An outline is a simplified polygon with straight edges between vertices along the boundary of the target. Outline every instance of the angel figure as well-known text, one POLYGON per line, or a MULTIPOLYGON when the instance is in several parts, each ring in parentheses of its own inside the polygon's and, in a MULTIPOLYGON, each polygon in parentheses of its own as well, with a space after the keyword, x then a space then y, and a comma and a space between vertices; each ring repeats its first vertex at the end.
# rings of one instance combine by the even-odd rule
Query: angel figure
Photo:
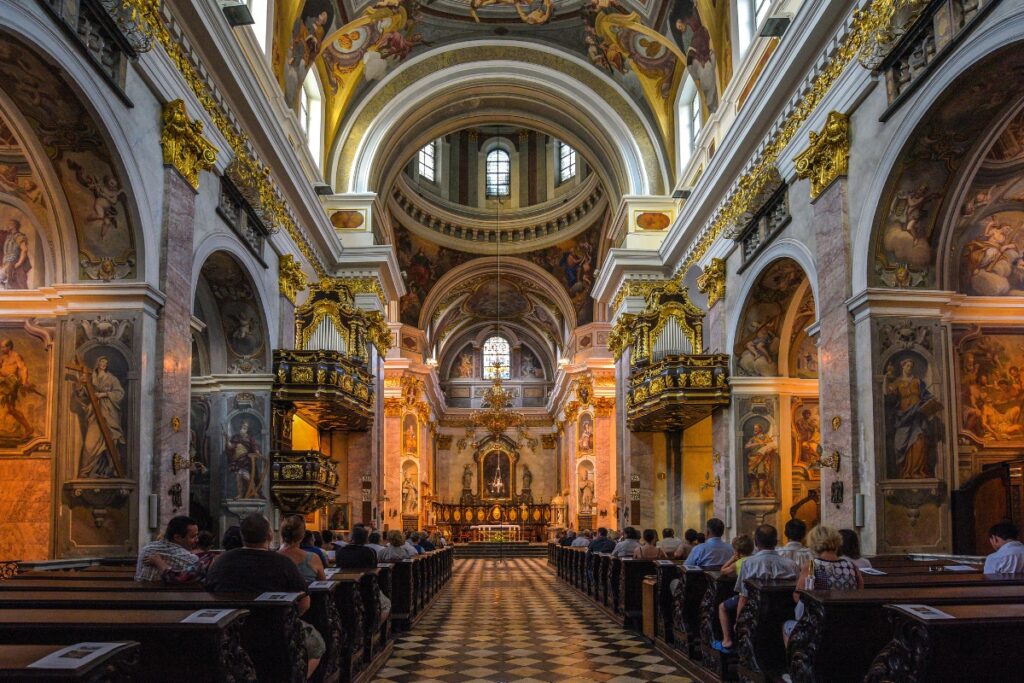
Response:
POLYGON ((87 224, 99 224, 99 238, 104 239, 108 229, 116 228, 116 219, 118 211, 117 204, 126 198, 117 179, 109 174, 104 175, 102 179, 87 173, 84 168, 70 158, 67 162, 68 168, 75 173, 75 177, 78 183, 93 194, 93 205, 90 213, 87 217, 87 224))

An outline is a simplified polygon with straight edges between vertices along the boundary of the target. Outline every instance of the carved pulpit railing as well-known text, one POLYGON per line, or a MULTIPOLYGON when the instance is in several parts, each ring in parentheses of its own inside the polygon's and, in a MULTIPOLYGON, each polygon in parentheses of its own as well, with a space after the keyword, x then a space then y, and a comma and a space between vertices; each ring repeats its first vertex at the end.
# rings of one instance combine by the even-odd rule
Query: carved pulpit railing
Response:
POLYGON ((632 431, 664 431, 685 429, 708 416, 717 408, 728 405, 730 394, 727 354, 703 354, 703 312, 689 301, 687 288, 671 280, 647 294, 645 309, 639 314, 623 313, 612 330, 609 347, 618 360, 629 349, 630 374, 626 400, 627 424, 632 431))
POLYGON ((335 499, 338 477, 335 464, 324 454, 318 451, 276 451, 272 453, 271 480, 271 492, 276 506, 285 514, 308 514, 327 505, 335 499))

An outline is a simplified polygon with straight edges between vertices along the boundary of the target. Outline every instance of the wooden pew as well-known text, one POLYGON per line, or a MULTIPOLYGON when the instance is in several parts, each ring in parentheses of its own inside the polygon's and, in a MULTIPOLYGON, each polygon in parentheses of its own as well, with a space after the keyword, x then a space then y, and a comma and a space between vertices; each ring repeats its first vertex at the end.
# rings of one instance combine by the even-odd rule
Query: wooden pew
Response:
POLYGON ((35 580, 74 580, 79 579, 96 581, 101 580, 118 580, 133 579, 135 571, 127 572, 115 569, 103 568, 92 571, 80 570, 36 570, 20 573, 10 579, 12 581, 35 580))
POLYGON ((608 605, 609 596, 608 589, 608 573, 610 565, 611 555, 608 553, 594 553, 595 573, 594 577, 595 595, 594 593, 595 600, 604 606, 608 605))
POLYGON ((124 681, 140 679, 139 664, 139 643, 130 641, 120 644, 112 650, 87 661, 74 668, 29 668, 30 665, 67 647, 67 645, 0 645, 0 680, 10 683, 26 683, 44 681, 67 683, 76 682, 124 681))
POLYGON ((1018 646, 1020 635, 1024 630, 1024 604, 983 605, 967 604, 940 607, 951 619, 926 619, 893 605, 885 607, 893 624, 893 640, 877 655, 864 680, 868 683, 880 683, 884 681, 926 681, 938 683, 967 680, 986 681, 1005 681, 1020 680, 1024 666, 1024 651, 1018 646))
POLYGON ((772 681, 786 671, 786 656, 782 633, 784 621, 794 618, 795 604, 793 597, 796 586, 796 580, 776 580, 752 579, 746 581, 748 595, 743 611, 739 614, 735 627, 735 649, 738 657, 737 672, 740 681, 755 681, 759 683, 772 681))
POLYGON ((621 586, 620 579, 622 559, 609 554, 608 559, 608 566, 606 578, 606 586, 607 598, 606 605, 611 609, 614 614, 619 614, 621 610, 621 586))
MULTIPOLYGON (((794 681, 862 681, 877 653, 893 638, 893 627, 885 618, 885 606, 894 603, 914 603, 941 606, 965 604, 982 604, 992 606, 1007 604, 1024 604, 1024 586, 1005 583, 969 586, 942 586, 924 585, 915 587, 883 588, 844 592, 814 591, 800 591, 805 607, 804 617, 797 625, 788 644, 789 672, 794 681)), ((965 668, 958 671, 962 676, 965 668)))
POLYGON ((702 657, 701 642, 701 606, 708 588, 708 579, 703 568, 689 568, 679 564, 676 569, 679 583, 673 598, 673 644, 691 660, 699 661, 702 657))
POLYGON ((654 612, 654 625, 655 637, 669 644, 674 643, 673 630, 673 621, 674 603, 671 591, 671 582, 678 577, 681 561, 665 560, 656 560, 655 565, 656 582, 655 587, 654 612))
POLYGON ((722 639, 722 634, 718 611, 719 604, 735 594, 736 575, 723 575, 721 571, 706 569, 704 573, 706 578, 706 588, 700 606, 700 633, 701 661, 703 666, 723 681, 736 681, 737 673, 736 669, 737 661, 736 653, 724 654, 712 648, 712 641, 722 639))
MULTIPOLYGON (((257 593, 207 593, 199 590, 187 591, 158 590, 93 591, 63 590, 59 582, 51 582, 52 589, 25 591, 0 591, 0 609, 39 610, 66 610, 71 609, 108 610, 115 615, 123 611, 151 611, 213 609, 240 609, 249 615, 239 630, 241 645, 249 655, 260 681, 290 681, 301 683, 305 680, 306 662, 302 633, 297 611, 298 597, 288 601, 257 601, 257 593)), ((326 670, 337 671, 336 652, 330 652, 323 663, 326 670)), ((324 637, 326 644, 335 639, 329 630, 324 637)))
POLYGON ((639 628, 643 614, 642 589, 642 583, 645 577, 655 573, 655 565, 653 560, 625 558, 620 560, 619 581, 619 599, 624 628, 639 628))
POLYGON ((145 680, 173 683, 258 680, 252 662, 241 642, 240 629, 249 612, 239 609, 227 610, 210 623, 181 623, 195 610, 2 609, 0 613, 0 642, 11 645, 40 644, 44 645, 104 641, 134 641, 139 643, 141 661, 145 662, 145 680))
POLYGON ((331 576, 329 580, 339 585, 335 591, 336 603, 342 626, 342 646, 339 663, 342 681, 354 681, 367 664, 366 653, 366 608, 359 587, 360 572, 340 572, 331 576))
POLYGON ((406 559, 392 564, 392 593, 390 597, 392 601, 391 621, 396 629, 407 631, 411 629, 415 614, 415 606, 413 578, 413 570, 414 560, 406 559))

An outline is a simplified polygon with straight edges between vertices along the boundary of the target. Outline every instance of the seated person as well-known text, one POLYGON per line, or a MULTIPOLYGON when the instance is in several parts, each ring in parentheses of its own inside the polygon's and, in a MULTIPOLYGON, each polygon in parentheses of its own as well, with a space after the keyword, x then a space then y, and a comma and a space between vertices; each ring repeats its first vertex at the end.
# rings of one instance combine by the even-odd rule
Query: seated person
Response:
POLYGON ((221 542, 221 549, 225 551, 243 547, 240 528, 240 525, 231 525, 223 534, 221 542))
POLYGON ((861 556, 859 536, 856 531, 849 529, 840 529, 839 532, 843 540, 842 546, 840 550, 840 557, 851 561, 858 569, 871 568, 871 563, 868 559, 861 556))
POLYGON ((709 518, 706 524, 707 540, 698 544, 689 554, 684 562, 685 566, 702 568, 722 566, 733 556, 732 546, 722 540, 725 528, 724 522, 717 518, 709 518))
POLYGON ((387 536, 388 544, 378 555, 378 562, 398 562, 407 559, 415 555, 410 553, 409 547, 401 531, 394 529, 389 531, 387 536))
POLYGON ((282 541, 278 553, 286 557, 295 564, 300 574, 307 583, 325 579, 324 565, 316 554, 302 549, 300 545, 306 534, 305 523, 303 517, 299 515, 289 515, 282 521, 280 530, 282 541))
MULTIPOLYGON (((328 556, 316 542, 317 533, 306 529, 305 533, 298 548, 304 551, 315 554, 320 560, 323 567, 329 566, 328 556)), ((320 545, 323 544, 321 539, 320 545)))
POLYGON ((335 560, 337 568, 346 569, 358 569, 375 568, 378 562, 376 553, 367 544, 369 535, 365 527, 355 527, 352 532, 351 541, 343 548, 336 552, 335 560))
POLYGON ((134 579, 138 581, 160 581, 163 569, 147 561, 151 555, 159 554, 163 561, 162 567, 177 570, 184 570, 196 564, 199 558, 191 551, 195 549, 199 533, 197 523, 188 516, 177 516, 170 519, 162 538, 146 544, 139 552, 134 579))
MULTIPOLYGON (((269 548, 273 535, 270 522, 261 514, 253 514, 243 518, 240 528, 244 546, 224 553, 213 563, 204 582, 205 589, 210 592, 236 592, 259 593, 277 591, 305 593, 306 583, 292 560, 283 554, 272 552, 269 548)), ((325 645, 321 636, 312 625, 300 620, 303 630, 307 661, 307 677, 311 677, 325 651, 325 645)), ((310 608, 309 595, 304 595, 297 604, 300 617, 310 608)), ((293 531, 292 536, 297 546, 302 537, 301 531, 296 537, 293 531)))
POLYGON ((420 531, 419 534, 420 541, 419 542, 420 547, 422 548, 424 552, 430 552, 436 550, 435 545, 430 541, 429 534, 425 531, 420 531))
POLYGON ((588 546, 587 553, 608 553, 613 551, 616 545, 615 541, 610 539, 608 530, 602 527, 597 530, 597 535, 588 546))
POLYGON ((657 544, 665 553, 667 557, 671 557, 682 544, 683 546, 683 540, 674 536, 674 529, 670 528, 664 528, 662 532, 662 539, 657 544))
POLYGON ((786 545, 776 550, 778 554, 795 562, 798 566, 802 566, 811 560, 811 552, 803 543, 805 537, 807 533, 807 524, 798 518, 792 518, 786 524, 783 530, 788 541, 786 545))
MULTIPOLYGON (((798 589, 840 591, 863 589, 864 585, 863 576, 851 560, 839 557, 839 552, 842 546, 842 537, 839 532, 829 526, 817 525, 808 536, 808 543, 813 559, 802 567, 797 582, 798 589)), ((795 591, 794 599, 797 603, 796 620, 787 620, 783 626, 783 639, 786 644, 798 620, 802 618, 804 609, 799 593, 795 591)))
POLYGON ((164 584, 175 585, 198 583, 204 579, 209 568, 217 554, 211 550, 214 538, 212 533, 206 530, 199 532, 197 539, 197 550, 195 554, 198 558, 197 562, 183 569, 173 569, 169 563, 165 561, 159 553, 153 553, 147 556, 145 560, 146 564, 156 567, 160 570, 160 578, 164 584))
POLYGON ((408 557, 413 557, 422 553, 423 549, 419 544, 419 533, 414 531, 408 534, 405 544, 405 546, 408 557))
POLYGON ((369 533, 367 543, 367 547, 374 551, 377 556, 385 549, 385 546, 381 544, 382 538, 381 533, 375 530, 369 533))
POLYGON ((698 532, 691 528, 684 532, 683 542, 677 548, 673 555, 674 558, 679 559, 686 560, 693 549, 698 543, 698 532))
POLYGON ((572 530, 568 530, 560 540, 558 541, 559 545, 566 547, 570 547, 576 538, 576 533, 572 530))
POLYGON ((646 559, 650 560, 667 559, 665 552, 657 546, 657 530, 648 528, 643 531, 641 545, 636 548, 633 555, 634 559, 646 559))
POLYGON ((746 603, 748 592, 745 581, 749 579, 796 579, 799 572, 797 565, 791 560, 778 555, 775 550, 778 540, 778 533, 775 527, 768 525, 761 525, 755 530, 754 541, 757 552, 745 559, 737 576, 736 588, 738 595, 723 602, 720 606, 719 617, 723 627, 723 638, 712 642, 712 648, 724 653, 732 653, 733 641, 732 628, 742 611, 746 603))
POLYGON ((989 541, 995 551, 986 558, 984 566, 984 573, 1011 573, 1015 574, 1024 573, 1024 545, 1018 539, 1019 533, 1017 528, 1012 522, 1004 521, 993 525, 989 531, 989 541))
POLYGON ((588 547, 592 540, 592 532, 588 529, 583 531, 581 535, 579 536, 572 542, 571 547, 588 547))
POLYGON ((747 534, 741 534, 733 539, 731 543, 734 553, 732 558, 722 566, 721 570, 723 574, 738 575, 742 567, 744 560, 752 554, 754 550, 754 546, 753 539, 747 534))
POLYGON ((623 530, 624 538, 618 542, 612 552, 613 557, 626 558, 631 558, 640 546, 640 534, 633 526, 628 526, 623 530))

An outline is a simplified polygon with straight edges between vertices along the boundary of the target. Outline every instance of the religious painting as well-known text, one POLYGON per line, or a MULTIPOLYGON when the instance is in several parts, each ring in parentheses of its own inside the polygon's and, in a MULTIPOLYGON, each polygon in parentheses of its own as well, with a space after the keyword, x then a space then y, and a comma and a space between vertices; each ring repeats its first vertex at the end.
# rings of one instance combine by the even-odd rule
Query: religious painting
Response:
POLYGON ((351 503, 332 503, 328 508, 328 528, 333 531, 347 531, 351 529, 351 503))
POLYGON ((406 414, 403 420, 402 435, 402 450, 404 454, 416 456, 418 453, 418 431, 417 420, 415 416, 411 414, 406 414))
MULTIPOLYGON (((29 126, 53 167, 74 223, 79 257, 79 275, 84 279, 108 281, 136 276, 134 238, 129 222, 127 194, 102 135, 88 112, 75 95, 76 89, 66 81, 61 71, 42 59, 22 42, 8 36, 0 45, 0 80, 20 86, 8 89, 7 93, 29 126)), ((22 194, 34 195, 37 203, 43 201, 35 177, 26 166, 26 153, 20 152, 8 165, 14 164, 22 194)), ((14 176, 9 168, 3 168, 8 186, 14 176)), ((33 270, 43 271, 42 262, 33 263, 33 270)), ((27 224, 22 229, 28 235, 27 224)))
POLYGON ((737 374, 743 376, 777 376, 779 372, 779 358, 783 320, 795 291, 805 281, 805 274, 797 263, 789 259, 782 259, 770 265, 759 277, 749 296, 737 330, 734 350, 737 374))
POLYGON ((127 415, 128 361, 120 351, 114 347, 95 345, 80 353, 75 363, 69 366, 65 379, 71 383, 71 409, 75 416, 69 436, 72 451, 77 454, 77 479, 123 479, 129 476, 126 430, 128 424, 127 415))
POLYGON ((791 404, 793 450, 792 455, 793 470, 802 469, 807 477, 818 471, 811 469, 813 464, 818 460, 821 441, 819 405, 817 400, 794 397, 791 404))
POLYGON ((419 486, 418 467, 416 463, 408 459, 402 466, 402 479, 401 490, 402 514, 419 514, 419 486))
POLYGON ((33 219, 19 209, 0 200, 0 290, 17 290, 37 288, 42 285, 45 271, 40 237, 33 226, 33 219))
POLYGON ((502 450, 492 449, 484 455, 482 463, 482 479, 483 499, 509 499, 513 493, 512 486, 512 463, 510 455, 502 450))
MULTIPOLYGON (((960 291, 975 296, 1024 296, 1024 172, 1012 181, 990 189, 986 201, 996 200, 1001 207, 1014 209, 987 213, 979 210, 980 217, 966 221, 960 239, 960 291)), ((1024 171, 1024 160, 1020 167, 1024 171)))
POLYGON ((767 417, 758 415, 747 418, 742 425, 742 435, 745 479, 744 498, 778 499, 778 486, 779 462, 778 440, 771 421, 767 417))
POLYGON ((678 48, 687 58, 686 70, 698 87, 703 103, 709 114, 716 113, 718 106, 718 53, 713 45, 711 35, 703 20, 696 3, 691 0, 679 0, 673 4, 669 17, 669 31, 678 48))
MULTIPOLYGON (((1006 108, 1019 100, 1019 83, 1005 75, 1024 68, 1024 55, 1009 48, 990 54, 957 79, 930 110, 899 155, 876 218, 874 283, 897 288, 941 288, 936 275, 936 252, 946 226, 938 224, 940 216, 945 215, 943 200, 955 194, 955 185, 963 181, 961 169, 976 162, 971 153, 981 138, 990 133, 991 122, 999 120, 1006 108)), ((965 253, 955 252, 952 257, 960 260, 960 286, 967 292, 1009 292, 1013 261, 1003 257, 1013 239, 1015 216, 995 217, 993 226, 988 219, 995 211, 986 190, 991 180, 969 186, 954 229, 962 231, 961 247, 973 242, 965 253), (1001 228, 1004 221, 1011 227, 1001 228)), ((984 160, 977 177, 1008 177, 1003 166, 1011 169, 1017 162, 1003 164, 998 156, 984 160)), ((1013 154, 1011 145, 999 144, 997 154, 1013 154)))
POLYGON ((395 227, 396 250, 406 286, 406 294, 401 297, 399 305, 401 322, 418 327, 421 308, 433 286, 443 274, 472 259, 475 255, 443 247, 422 239, 402 227, 395 227))
POLYGON ((577 454, 593 453, 594 449, 594 426, 593 417, 588 413, 583 413, 580 417, 577 424, 577 454))
POLYGON ((937 461, 939 436, 941 432, 940 415, 943 408, 931 389, 929 363, 922 354, 912 349, 905 349, 892 354, 886 362, 881 387, 884 403, 889 476, 899 479, 925 479, 934 477, 937 461))
POLYGON ((202 276, 209 287, 217 304, 222 329, 229 353, 228 372, 234 374, 257 372, 264 370, 265 339, 262 315, 257 307, 259 299, 251 279, 234 258, 225 252, 217 252, 209 257, 201 270, 202 276))
POLYGON ((466 379, 474 377, 474 355, 471 348, 468 347, 459 353, 454 363, 450 376, 455 378, 466 379))
POLYGON ((543 369, 535 354, 528 348, 524 346, 521 350, 520 357, 520 377, 530 379, 543 379, 544 375, 543 369))
POLYGON ((808 286, 805 293, 798 306, 793 325, 793 330, 789 353, 789 372, 790 376, 802 379, 817 379, 819 360, 817 345, 814 339, 807 332, 807 327, 814 323, 816 316, 815 304, 812 289, 808 286))
POLYGON ((1024 344, 1024 332, 1007 330, 1003 333, 975 328, 963 334, 957 346, 957 371, 960 397, 959 416, 961 434, 972 441, 988 447, 1019 447, 1024 446, 1024 344))
MULTIPOLYGON (((287 49, 284 54, 285 62, 282 67, 286 100, 294 106, 298 101, 300 90, 307 72, 313 66, 315 58, 322 48, 323 40, 338 27, 335 21, 335 10, 332 0, 303 0, 300 10, 291 27, 287 49)), ((280 11, 279 16, 286 17, 286 12, 280 11)), ((280 53, 275 45, 275 55, 280 53)))
POLYGON ((515 319, 520 318, 529 312, 532 307, 531 302, 514 282, 507 278, 492 278, 485 278, 466 300, 463 305, 464 312, 470 315, 486 319, 515 319))
POLYGON ((263 433, 263 423, 259 416, 251 412, 241 412, 231 416, 225 436, 224 457, 233 487, 229 487, 227 494, 236 499, 263 499, 263 486, 267 469, 267 458, 263 455, 261 444, 263 433))
POLYGON ((47 332, 28 323, 5 322, 0 325, 0 453, 9 454, 24 453, 39 445, 49 432, 49 422, 51 358, 52 345, 47 332))
POLYGON ((659 212, 641 212, 636 215, 636 224, 639 229, 649 231, 659 231, 667 229, 671 222, 671 218, 667 213, 659 212))
POLYGON ((594 464, 588 460, 579 463, 577 470, 577 481, 579 514, 592 514, 595 504, 595 479, 594 464))

